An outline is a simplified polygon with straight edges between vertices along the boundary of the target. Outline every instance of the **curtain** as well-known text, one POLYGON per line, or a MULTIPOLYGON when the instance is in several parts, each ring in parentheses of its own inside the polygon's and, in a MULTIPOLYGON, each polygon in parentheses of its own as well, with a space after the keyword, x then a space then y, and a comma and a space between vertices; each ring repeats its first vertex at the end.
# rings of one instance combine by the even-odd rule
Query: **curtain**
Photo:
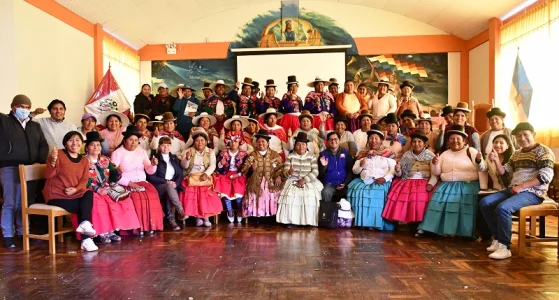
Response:
POLYGON ((132 108, 135 96, 140 92, 140 58, 138 54, 132 50, 118 43, 113 39, 109 37, 103 37, 103 63, 104 73, 108 70, 110 64, 111 72, 132 108))
MULTIPOLYGON (((559 86, 555 75, 559 67, 559 23, 559 0, 548 0, 503 25, 501 29, 501 48, 498 63, 496 86, 496 105, 509 115, 512 107, 509 105, 513 73, 518 54, 533 90, 528 121, 535 127, 537 141, 553 148, 559 147, 559 122, 555 121, 559 117, 555 114, 559 111, 559 98, 556 91, 559 86)), ((507 126, 512 128, 517 124, 512 124, 512 117, 505 120, 507 126)))

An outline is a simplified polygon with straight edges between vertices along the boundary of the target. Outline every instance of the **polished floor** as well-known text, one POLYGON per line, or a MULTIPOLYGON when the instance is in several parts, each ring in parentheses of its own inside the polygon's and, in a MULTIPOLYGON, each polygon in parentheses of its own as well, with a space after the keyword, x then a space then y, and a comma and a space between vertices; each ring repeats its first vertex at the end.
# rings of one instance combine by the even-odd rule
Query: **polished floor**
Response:
MULTIPOLYGON (((65 244, 57 243, 58 253, 54 256, 48 255, 47 244, 41 241, 33 244, 30 254, 23 253, 22 248, 0 250, 0 295, 5 299, 197 299, 404 299, 559 299, 559 267, 556 244, 543 244, 528 248, 527 257, 496 261, 489 259, 483 245, 475 241, 453 238, 424 237, 414 239, 404 227, 395 233, 384 233, 358 229, 339 229, 335 230, 311 228, 287 229, 279 225, 230 225, 224 221, 210 229, 190 227, 177 232, 166 231, 144 238, 125 236, 121 243, 101 245, 99 252, 85 253, 79 250, 79 244, 71 235, 67 235, 65 244)), ((557 223, 548 220, 548 229, 556 233, 557 223)))

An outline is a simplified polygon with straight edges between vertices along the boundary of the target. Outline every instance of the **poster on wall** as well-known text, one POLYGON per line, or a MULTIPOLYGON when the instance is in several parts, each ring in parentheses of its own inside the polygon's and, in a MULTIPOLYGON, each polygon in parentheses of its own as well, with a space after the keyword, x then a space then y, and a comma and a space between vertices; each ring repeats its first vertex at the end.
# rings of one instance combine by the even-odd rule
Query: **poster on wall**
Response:
POLYGON ((347 57, 346 72, 347 78, 353 79, 356 87, 363 82, 372 92, 377 90, 375 83, 382 79, 388 79, 394 88, 394 94, 397 98, 400 93, 399 85, 405 80, 411 81, 415 86, 413 90, 413 94, 419 101, 424 110, 441 110, 448 102, 448 53, 438 53, 434 54, 374 55, 361 56, 357 55, 351 55, 347 57))
POLYGON ((221 79, 228 85, 234 86, 236 79, 236 59, 211 59, 209 60, 187 60, 165 61, 152 61, 152 86, 156 87, 161 83, 166 83, 170 90, 180 84, 184 84, 189 85, 196 89, 196 95, 199 99, 203 99, 202 88, 205 81, 211 83, 221 79))

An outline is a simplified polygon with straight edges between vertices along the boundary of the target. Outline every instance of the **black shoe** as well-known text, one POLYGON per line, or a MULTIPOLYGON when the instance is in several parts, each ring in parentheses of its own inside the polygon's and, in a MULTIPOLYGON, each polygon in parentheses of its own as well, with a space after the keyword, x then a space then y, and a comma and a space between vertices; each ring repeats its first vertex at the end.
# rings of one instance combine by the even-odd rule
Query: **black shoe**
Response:
POLYGON ((5 237, 4 240, 4 247, 7 248, 15 248, 16 246, 14 240, 14 238, 12 237, 5 237))

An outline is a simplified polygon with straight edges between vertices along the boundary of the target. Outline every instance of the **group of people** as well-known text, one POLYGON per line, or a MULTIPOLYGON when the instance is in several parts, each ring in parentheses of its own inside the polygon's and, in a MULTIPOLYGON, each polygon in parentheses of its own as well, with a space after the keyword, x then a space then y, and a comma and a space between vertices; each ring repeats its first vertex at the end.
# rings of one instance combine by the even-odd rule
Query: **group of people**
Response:
POLYGON ((406 80, 400 87, 403 95, 398 99, 389 92, 390 84, 382 80, 377 83, 378 91, 372 92, 362 85, 355 89, 353 81, 346 81, 341 92, 335 79, 323 80, 319 77, 307 84, 315 89, 303 98, 296 94, 299 84, 295 76, 288 76, 287 83, 288 92, 280 98, 276 98, 276 84, 268 79, 261 98, 257 83, 246 77, 232 89, 221 80, 203 85, 205 100, 195 98, 195 89, 183 83, 170 91, 164 83, 158 87, 158 96, 152 97, 150 85, 144 85, 134 101, 135 114, 132 120, 120 112, 109 111, 99 115, 84 114, 81 127, 77 128, 64 119, 65 103, 54 99, 48 107, 50 118, 35 118, 43 109, 31 110, 31 100, 22 94, 13 98, 10 114, 0 116, 0 176, 5 200, 2 210, 2 230, 6 247, 15 247, 14 234, 22 235, 17 164, 46 163, 46 182, 42 194, 47 204, 61 207, 76 214, 76 230, 82 237, 82 248, 87 251, 98 250, 92 238, 96 235, 101 243, 120 241, 119 231, 129 230, 139 235, 150 235, 162 230, 165 217, 172 230, 180 230, 188 217, 195 218, 196 226, 213 226, 209 218, 225 211, 229 222, 239 222, 248 217, 271 217, 288 227, 318 226, 321 202, 340 202, 341 227, 355 226, 382 231, 392 231, 400 223, 406 223, 417 238, 429 232, 440 235, 493 238, 489 250, 493 259, 510 258, 511 214, 523 206, 541 203, 553 176, 554 155, 549 148, 535 142, 534 128, 528 123, 519 123, 512 131, 504 126, 505 114, 497 107, 486 113, 492 128, 481 135, 466 121, 470 111, 466 103, 445 107, 442 112, 446 124, 438 124, 423 112, 413 93, 414 84, 406 80), (485 219, 488 231, 482 233, 476 224, 485 219), (479 191, 489 195, 479 201, 479 191))

